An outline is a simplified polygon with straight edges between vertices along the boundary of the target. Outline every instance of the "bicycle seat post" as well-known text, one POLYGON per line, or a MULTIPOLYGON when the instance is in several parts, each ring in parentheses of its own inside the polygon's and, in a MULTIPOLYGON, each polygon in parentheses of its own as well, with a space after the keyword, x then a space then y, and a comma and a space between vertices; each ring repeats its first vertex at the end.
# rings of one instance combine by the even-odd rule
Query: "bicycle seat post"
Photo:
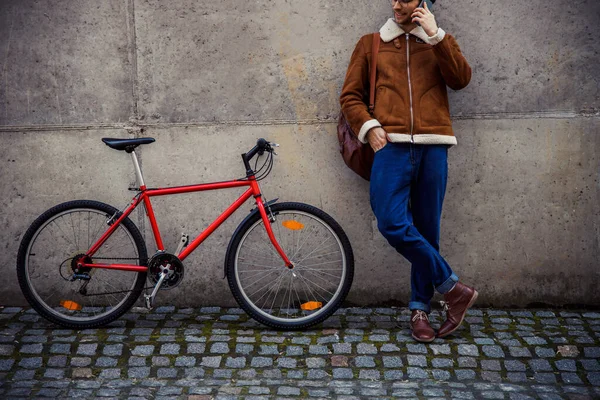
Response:
POLYGON ((138 182, 140 188, 144 188, 146 186, 145 185, 142 173, 135 150, 131 150, 131 155, 138 182))

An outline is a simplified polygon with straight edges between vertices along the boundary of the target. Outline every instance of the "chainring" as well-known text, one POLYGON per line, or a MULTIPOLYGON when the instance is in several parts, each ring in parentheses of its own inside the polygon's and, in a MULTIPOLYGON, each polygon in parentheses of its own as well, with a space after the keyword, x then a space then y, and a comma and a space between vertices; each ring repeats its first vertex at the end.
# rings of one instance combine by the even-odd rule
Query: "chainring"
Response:
POLYGON ((180 284, 184 276, 184 266, 177 256, 167 253, 162 252, 154 255, 150 260, 148 264, 148 277, 151 282, 155 284, 159 281, 159 275, 161 272, 167 274, 160 288, 162 290, 168 290, 174 288, 180 284))

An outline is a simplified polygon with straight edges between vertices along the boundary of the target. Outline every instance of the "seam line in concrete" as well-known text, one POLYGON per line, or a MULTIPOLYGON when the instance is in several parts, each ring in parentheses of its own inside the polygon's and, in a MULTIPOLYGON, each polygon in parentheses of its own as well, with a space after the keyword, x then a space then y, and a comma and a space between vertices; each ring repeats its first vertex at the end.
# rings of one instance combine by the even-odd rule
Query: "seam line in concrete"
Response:
MULTIPOLYGON (((136 130, 136 128, 160 128, 183 127, 226 126, 244 126, 248 125, 252 126, 277 125, 291 125, 336 124, 338 119, 322 119, 284 120, 247 121, 243 120, 217 121, 174 123, 146 123, 140 122, 136 123, 94 124, 58 124, 15 126, 0 126, 0 132, 27 131, 83 130, 110 129, 117 129, 136 130)), ((484 114, 474 114, 458 116, 452 116, 452 120, 489 120, 512 119, 561 119, 584 118, 600 118, 600 113, 583 113, 554 111, 552 112, 526 113, 506 113, 484 114)))
MULTIPOLYGON (((8 57, 10 53, 10 47, 12 35, 12 32, 14 24, 14 17, 10 24, 9 33, 7 43, 4 63, 2 71, 2 75, 4 78, 4 97, 7 98, 8 88, 8 77, 6 73, 8 62, 8 57)), ((5 118, 8 119, 8 103, 3 101, 5 110, 5 118)), ((9 19, 9 15, 7 12, 7 20, 9 19)))
POLYGON ((137 48, 137 38, 135 20, 135 9, 134 0, 127 0, 127 18, 126 16, 128 36, 129 54, 131 61, 131 68, 132 90, 132 116, 133 120, 137 120, 139 116, 138 106, 139 98, 138 90, 139 86, 138 81, 138 66, 137 59, 138 55, 137 48))

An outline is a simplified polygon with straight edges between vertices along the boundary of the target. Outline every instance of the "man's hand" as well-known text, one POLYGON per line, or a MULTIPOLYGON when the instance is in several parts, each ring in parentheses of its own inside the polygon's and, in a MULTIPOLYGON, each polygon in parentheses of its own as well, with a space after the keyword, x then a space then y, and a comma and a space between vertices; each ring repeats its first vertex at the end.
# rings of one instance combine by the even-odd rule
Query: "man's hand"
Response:
POLYGON ((426 1, 424 4, 424 8, 419 7, 415 8, 413 14, 411 14, 412 22, 420 22, 421 26, 428 36, 433 36, 438 32, 438 27, 433 14, 429 11, 426 1))
POLYGON ((366 137, 370 145, 376 153, 378 151, 386 145, 388 141, 388 137, 387 133, 383 128, 379 127, 374 127, 369 130, 366 137))

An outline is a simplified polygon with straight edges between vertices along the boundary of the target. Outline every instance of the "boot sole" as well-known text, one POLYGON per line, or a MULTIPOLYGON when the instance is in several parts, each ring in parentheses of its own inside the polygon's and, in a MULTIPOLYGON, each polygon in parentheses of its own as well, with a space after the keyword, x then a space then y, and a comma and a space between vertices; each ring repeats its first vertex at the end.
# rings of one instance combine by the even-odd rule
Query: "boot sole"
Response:
POLYGON ((467 310, 474 304, 478 296, 478 292, 475 290, 472 298, 468 304, 462 317, 456 327, 442 335, 437 336, 438 338, 442 338, 447 336, 451 334, 459 328, 462 324, 466 315, 467 310))
POLYGON ((418 342, 426 343, 430 343, 434 341, 436 337, 435 336, 432 338, 428 340, 426 339, 421 339, 417 338, 414 334, 410 335, 418 342))

